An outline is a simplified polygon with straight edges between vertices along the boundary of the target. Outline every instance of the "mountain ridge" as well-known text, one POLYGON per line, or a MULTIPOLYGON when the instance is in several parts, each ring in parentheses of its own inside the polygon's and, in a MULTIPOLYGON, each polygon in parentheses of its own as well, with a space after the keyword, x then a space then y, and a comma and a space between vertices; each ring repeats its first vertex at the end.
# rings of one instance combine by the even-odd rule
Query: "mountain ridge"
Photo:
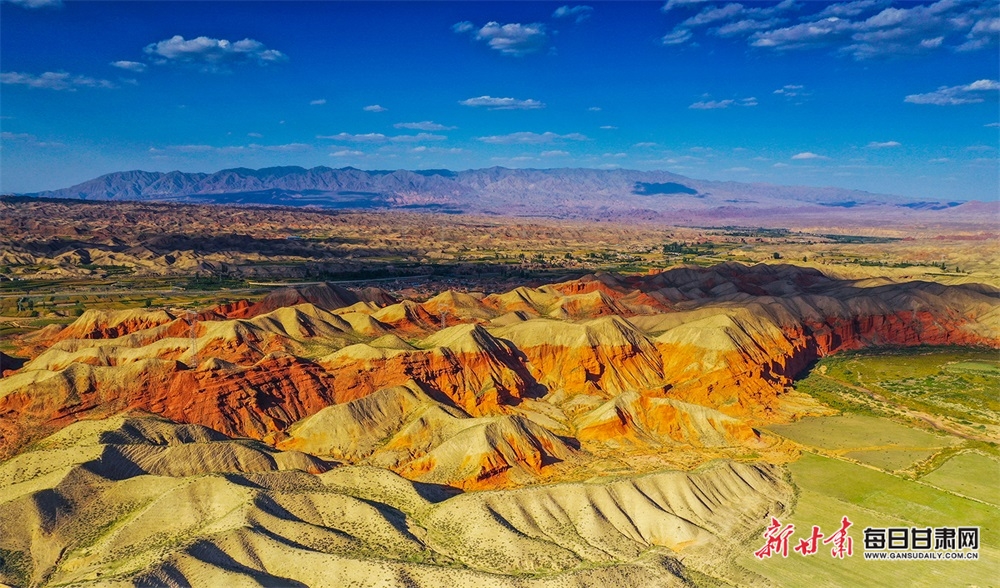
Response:
POLYGON ((128 171, 110 173, 67 188, 26 194, 35 197, 98 200, 177 201, 220 203, 306 205, 328 208, 388 208, 446 210, 456 212, 514 214, 641 209, 662 212, 670 210, 801 208, 875 206, 947 208, 963 204, 955 199, 946 203, 832 187, 783 186, 770 184, 699 180, 666 171, 610 170, 579 168, 519 169, 496 167, 459 171, 443 170, 363 170, 351 167, 344 168, 283 166, 254 169, 238 167, 207 173, 128 171))

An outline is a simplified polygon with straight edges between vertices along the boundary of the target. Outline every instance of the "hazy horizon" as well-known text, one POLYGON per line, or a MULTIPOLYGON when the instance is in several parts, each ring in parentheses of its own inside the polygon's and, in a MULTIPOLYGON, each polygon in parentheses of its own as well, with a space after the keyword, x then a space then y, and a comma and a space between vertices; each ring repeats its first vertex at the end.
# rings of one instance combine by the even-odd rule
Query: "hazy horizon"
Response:
POLYGON ((701 0, 637 3, 186 3, 107 3, 20 0, 1 2, 0 192, 27 193, 64 188, 116 171, 211 173, 224 169, 287 166, 392 170, 401 169, 562 168, 660 170, 704 180, 852 189, 931 200, 996 200, 999 188, 997 162, 1000 56, 997 51, 997 2, 891 2, 880 0, 841 2, 716 2, 701 0))

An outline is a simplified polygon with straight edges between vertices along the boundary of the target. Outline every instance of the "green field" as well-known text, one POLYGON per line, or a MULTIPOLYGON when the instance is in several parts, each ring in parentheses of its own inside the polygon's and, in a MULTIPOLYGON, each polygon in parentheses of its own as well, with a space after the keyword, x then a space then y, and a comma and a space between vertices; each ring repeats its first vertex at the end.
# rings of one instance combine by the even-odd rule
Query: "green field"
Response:
POLYGON ((770 426, 767 430, 805 446, 801 459, 788 466, 799 493, 793 512, 780 522, 796 525, 791 545, 808 536, 811 527, 818 524, 825 535, 837 530, 842 516, 851 519, 855 556, 841 561, 830 556, 829 547, 807 558, 791 551, 788 558, 756 559, 751 553, 763 545, 763 538, 747 546, 739 564, 780 586, 901 586, 912 587, 963 586, 1000 586, 1000 458, 996 440, 988 438, 1000 422, 1000 357, 995 350, 951 348, 877 349, 824 358, 795 387, 844 412, 838 417, 808 417, 791 424, 770 426), (863 530, 867 527, 980 526, 981 545, 978 561, 864 561, 863 530))
POLYGON ((891 403, 930 413, 955 419, 965 424, 1000 424, 1000 354, 995 350, 972 348, 949 348, 915 347, 916 348, 870 350, 842 354, 822 359, 809 376, 797 384, 797 388, 808 393, 818 392, 817 396, 824 400, 832 395, 847 396, 840 401, 864 395, 857 389, 861 388, 884 397, 891 403))
POLYGON ((854 556, 844 559, 834 559, 829 552, 829 546, 823 546, 815 555, 805 556, 790 551, 788 559, 776 556, 763 560, 756 559, 751 553, 763 545, 763 539, 745 546, 745 554, 738 559, 739 564, 779 585, 788 587, 841 586, 884 587, 997 586, 1000 581, 1000 509, 913 481, 840 460, 806 453, 801 459, 789 466, 794 484, 801 490, 792 515, 780 520, 782 524, 795 524, 792 546, 807 535, 814 524, 827 536, 838 529, 841 517, 847 516, 854 525, 848 531, 854 541, 854 556), (981 526, 981 543, 978 561, 867 561, 863 559, 863 529, 867 527, 912 526, 981 526))
POLYGON ((768 430, 807 446, 822 449, 831 454, 844 456, 890 471, 902 470, 933 455, 942 449, 960 443, 958 439, 905 426, 888 419, 854 414, 845 414, 840 416, 824 417, 807 417, 791 424, 770 426, 768 430))
POLYGON ((935 470, 921 478, 921 480, 938 487, 1000 506, 1000 461, 975 453, 970 452, 956 455, 935 470))

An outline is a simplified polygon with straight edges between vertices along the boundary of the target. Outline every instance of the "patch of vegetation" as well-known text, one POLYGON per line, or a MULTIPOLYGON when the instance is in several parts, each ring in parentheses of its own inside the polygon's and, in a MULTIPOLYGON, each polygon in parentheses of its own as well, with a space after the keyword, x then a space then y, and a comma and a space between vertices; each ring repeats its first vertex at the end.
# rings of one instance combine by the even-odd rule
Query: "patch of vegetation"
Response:
POLYGON ((779 518, 782 524, 795 524, 791 545, 808 536, 812 525, 820 526, 821 532, 828 535, 839 528, 841 518, 846 515, 852 524, 848 532, 854 542, 854 556, 842 560, 831 557, 829 545, 822 546, 817 554, 806 557, 790 552, 786 559, 779 556, 763 560, 754 559, 752 552, 764 544, 759 535, 744 547, 744 554, 737 559, 740 565, 771 580, 775 584, 788 587, 837 586, 903 586, 950 585, 994 585, 996 566, 986 563, 995 560, 1000 542, 1000 509, 910 480, 841 460, 805 453, 801 459, 789 466, 794 483, 802 491, 791 516, 779 518), (868 562, 863 559, 863 529, 867 527, 954 526, 981 526, 980 561, 961 565, 923 560, 890 563, 868 562), (947 582, 941 582, 942 573, 947 573, 947 582))
POLYGON ((970 452, 965 452, 949 458, 944 464, 920 479, 941 488, 984 501, 1000 507, 1000 492, 997 487, 997 483, 1000 478, 1000 461, 978 453, 970 452))
POLYGON ((26 553, 19 551, 8 550, 0 548, 0 583, 5 583, 14 586, 27 586, 30 582, 32 570, 32 565, 30 556, 26 553))
POLYGON ((822 359, 807 377, 796 383, 796 389, 811 395, 835 408, 865 414, 880 410, 865 390, 885 398, 888 403, 952 419, 963 424, 1000 424, 1000 372, 1000 357, 995 350, 983 348, 956 348, 919 346, 910 348, 885 348, 843 353, 822 359))

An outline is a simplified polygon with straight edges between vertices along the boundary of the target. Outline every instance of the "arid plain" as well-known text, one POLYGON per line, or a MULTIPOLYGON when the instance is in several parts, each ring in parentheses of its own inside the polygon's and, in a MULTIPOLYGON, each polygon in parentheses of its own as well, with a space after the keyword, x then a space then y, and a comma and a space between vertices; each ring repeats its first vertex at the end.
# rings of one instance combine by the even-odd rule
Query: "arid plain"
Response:
POLYGON ((995 211, 905 211, 877 222, 848 210, 784 218, 708 219, 676 227, 660 218, 510 218, 480 215, 5 198, 0 204, 0 362, 0 582, 17 586, 245 585, 282 586, 752 586, 878 585, 886 578, 913 585, 994 586, 1000 570, 1000 356, 1000 290, 995 211), (862 528, 974 526, 981 530, 978 561, 881 562, 862 559, 862 528), (832 558, 828 544, 812 555, 754 558, 771 517, 796 525, 795 542, 814 524, 830 534, 846 515, 853 523, 854 557, 832 558))

